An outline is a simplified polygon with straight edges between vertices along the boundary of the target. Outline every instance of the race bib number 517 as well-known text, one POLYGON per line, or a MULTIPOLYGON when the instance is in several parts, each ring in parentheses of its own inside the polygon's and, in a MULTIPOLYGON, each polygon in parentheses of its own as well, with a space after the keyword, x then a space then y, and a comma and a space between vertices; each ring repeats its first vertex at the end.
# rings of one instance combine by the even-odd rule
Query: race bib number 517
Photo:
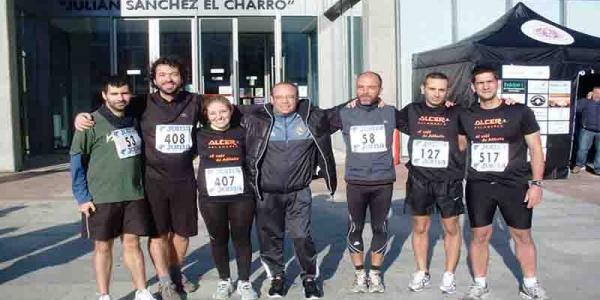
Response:
POLYGON ((192 140, 191 135, 192 129, 192 125, 156 125, 156 139, 155 148, 159 151, 163 153, 182 153, 188 150, 192 147, 192 140))
POLYGON ((471 167, 480 172, 503 172, 508 164, 509 158, 509 144, 505 143, 473 143, 471 146, 471 167))

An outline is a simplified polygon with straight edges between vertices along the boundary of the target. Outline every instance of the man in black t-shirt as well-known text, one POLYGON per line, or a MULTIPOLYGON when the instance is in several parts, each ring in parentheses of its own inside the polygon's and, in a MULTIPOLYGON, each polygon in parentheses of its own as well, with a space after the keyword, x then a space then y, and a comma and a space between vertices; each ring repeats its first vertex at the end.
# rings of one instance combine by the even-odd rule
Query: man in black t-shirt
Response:
POLYGON ((533 208, 542 201, 542 181, 544 169, 544 160, 539 129, 533 113, 527 106, 516 104, 508 106, 497 96, 498 76, 494 70, 485 68, 475 68, 472 77, 472 88, 479 98, 479 102, 461 115, 461 125, 468 139, 470 148, 466 192, 466 200, 469 218, 472 230, 470 246, 470 258, 473 270, 474 282, 463 299, 470 300, 482 299, 489 292, 486 279, 489 256, 489 244, 492 234, 492 224, 495 211, 498 206, 515 242, 515 251, 524 276, 519 295, 526 299, 549 299, 544 290, 536 279, 536 249, 530 232, 533 208), (532 179, 528 185, 529 167, 531 167, 532 179), (527 153, 529 149, 532 162, 527 163, 527 153))
POLYGON ((440 287, 443 293, 454 293, 456 289, 454 274, 460 255, 461 240, 460 227, 458 220, 459 215, 464 213, 463 196, 464 161, 464 150, 466 146, 466 138, 459 134, 459 116, 463 109, 457 106, 446 107, 446 98, 449 80, 445 74, 435 72, 426 75, 421 88, 425 101, 412 103, 404 107, 400 112, 399 117, 407 126, 400 131, 410 136, 408 147, 410 159, 407 165, 408 175, 405 204, 405 210, 413 214, 412 244, 417 268, 408 286, 410 290, 415 292, 422 291, 430 282, 427 259, 429 242, 428 232, 431 224, 431 216, 435 211, 439 211, 444 232, 444 241, 446 253, 446 264, 440 287))

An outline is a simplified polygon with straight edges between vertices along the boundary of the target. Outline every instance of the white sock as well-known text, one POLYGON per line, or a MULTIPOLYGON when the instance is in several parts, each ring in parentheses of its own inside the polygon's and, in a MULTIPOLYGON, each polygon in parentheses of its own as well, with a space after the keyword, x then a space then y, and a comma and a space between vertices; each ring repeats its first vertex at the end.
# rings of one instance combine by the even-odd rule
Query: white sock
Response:
POLYGON ((442 282, 445 284, 443 285, 447 285, 451 284, 451 283, 454 278, 454 273, 449 272, 445 272, 443 275, 442 282))
POLYGON ((475 277, 474 280, 476 285, 483 287, 485 287, 487 285, 486 281, 486 277, 475 277))
POLYGON ((528 277, 530 278, 524 277, 523 280, 525 286, 530 288, 535 286, 537 283, 537 278, 535 277, 528 277))

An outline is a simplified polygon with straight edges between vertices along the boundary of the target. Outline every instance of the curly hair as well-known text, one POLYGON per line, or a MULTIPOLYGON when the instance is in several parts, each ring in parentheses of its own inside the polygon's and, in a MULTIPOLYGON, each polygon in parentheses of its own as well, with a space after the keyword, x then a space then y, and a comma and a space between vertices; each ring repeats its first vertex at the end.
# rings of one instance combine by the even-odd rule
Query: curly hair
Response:
POLYGON ((159 65, 167 65, 174 68, 178 69, 179 72, 182 79, 182 83, 186 83, 187 75, 184 67, 180 60, 175 57, 160 57, 152 63, 150 68, 149 79, 151 83, 154 88, 159 88, 154 84, 154 80, 156 77, 156 70, 159 65))

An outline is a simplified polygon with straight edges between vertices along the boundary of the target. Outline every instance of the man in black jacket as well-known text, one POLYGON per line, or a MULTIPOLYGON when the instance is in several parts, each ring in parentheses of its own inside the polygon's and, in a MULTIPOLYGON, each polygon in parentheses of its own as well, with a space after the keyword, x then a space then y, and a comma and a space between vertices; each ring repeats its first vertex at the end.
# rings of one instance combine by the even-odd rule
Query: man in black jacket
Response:
POLYGON ((318 275, 318 268, 316 263, 317 253, 311 237, 310 224, 312 198, 309 186, 317 169, 321 170, 317 176, 323 177, 331 194, 335 192, 336 184, 335 163, 331 143, 327 112, 310 106, 309 100, 299 100, 297 88, 293 83, 277 83, 271 90, 271 103, 264 105, 263 109, 250 114, 245 114, 242 122, 247 130, 247 159, 251 167, 252 183, 257 195, 257 229, 260 245, 261 259, 271 281, 271 286, 268 292, 268 297, 281 297, 284 293, 284 274, 283 241, 287 226, 287 234, 293 241, 296 256, 302 269, 304 291, 306 299, 316 299, 322 297, 322 292, 315 281, 318 275))

